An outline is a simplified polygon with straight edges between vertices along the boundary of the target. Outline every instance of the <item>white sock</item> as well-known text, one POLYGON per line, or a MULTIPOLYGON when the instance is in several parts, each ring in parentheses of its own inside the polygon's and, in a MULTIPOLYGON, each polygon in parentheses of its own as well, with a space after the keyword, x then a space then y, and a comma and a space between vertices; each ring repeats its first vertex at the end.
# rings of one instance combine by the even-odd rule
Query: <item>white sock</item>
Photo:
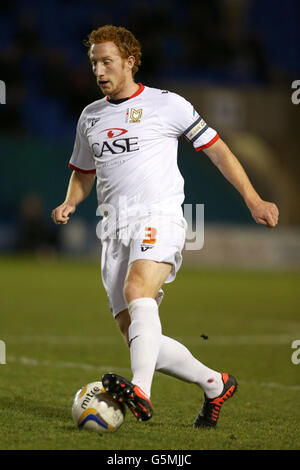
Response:
POLYGON ((204 392, 209 398, 213 398, 219 395, 223 389, 223 383, 221 374, 207 367, 195 358, 185 346, 173 339, 162 335, 161 342, 156 364, 156 370, 165 374, 173 376, 187 382, 194 383, 201 387, 204 392))
POLYGON ((130 350, 131 366, 133 374, 132 382, 140 387, 147 396, 150 397, 152 381, 158 354, 160 348, 162 335, 161 334, 161 325, 158 310, 158 306, 156 302, 153 298, 139 298, 129 302, 128 309, 131 319, 131 323, 128 330, 129 338, 130 350))

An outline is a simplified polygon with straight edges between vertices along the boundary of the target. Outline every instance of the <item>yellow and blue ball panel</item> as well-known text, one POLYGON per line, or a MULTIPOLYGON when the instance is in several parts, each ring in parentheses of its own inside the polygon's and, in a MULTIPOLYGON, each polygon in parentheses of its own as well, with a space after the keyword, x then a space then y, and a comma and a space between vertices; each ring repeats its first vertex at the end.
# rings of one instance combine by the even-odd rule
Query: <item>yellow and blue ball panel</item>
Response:
POLYGON ((89 408, 83 412, 80 417, 78 421, 78 427, 81 428, 89 421, 93 421, 95 422, 106 430, 110 431, 114 430, 114 427, 106 423, 99 415, 96 409, 92 408, 89 408))

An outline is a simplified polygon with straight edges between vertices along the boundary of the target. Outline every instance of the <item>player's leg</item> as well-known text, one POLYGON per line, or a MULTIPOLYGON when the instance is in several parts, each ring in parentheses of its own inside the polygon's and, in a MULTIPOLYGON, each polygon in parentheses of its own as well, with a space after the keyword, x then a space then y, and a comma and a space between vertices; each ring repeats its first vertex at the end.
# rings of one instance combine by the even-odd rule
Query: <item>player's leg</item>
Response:
MULTIPOLYGON (((127 310, 127 301, 124 296, 123 289, 127 272, 130 271, 128 289, 131 289, 134 271, 128 270, 129 258, 129 247, 122 244, 121 240, 108 239, 102 243, 101 266, 101 272, 103 284, 106 290, 111 310, 115 318, 121 311, 127 310)), ((134 326, 140 328, 141 322, 146 330, 146 336, 143 342, 143 346, 149 349, 149 337, 154 341, 158 344, 161 336, 161 327, 158 314, 157 302, 151 297, 159 288, 161 283, 163 283, 171 268, 169 264, 160 269, 167 274, 154 273, 153 269, 143 270, 148 272, 148 277, 154 285, 150 285, 147 279, 143 279, 143 274, 140 268, 136 273, 134 284, 139 284, 137 277, 142 277, 142 283, 147 284, 150 290, 143 290, 135 289, 139 296, 146 295, 150 297, 143 297, 141 301, 133 302, 133 310, 140 309, 141 303, 144 316, 144 320, 142 322, 139 314, 134 326), (151 316, 153 321, 148 325, 151 316)), ((132 390, 130 383, 126 379, 122 385, 114 383, 119 380, 115 374, 107 374, 102 378, 104 385, 112 395, 116 394, 125 401, 136 417, 143 420, 148 419, 152 416, 152 408, 150 400, 143 402, 144 398, 141 391, 139 399, 138 408, 135 399, 131 400, 130 394, 134 394, 139 393, 139 389, 132 390), (123 396, 124 389, 130 391, 128 396, 123 396), (130 399, 131 403, 126 399, 130 399), (137 413, 137 408, 140 413, 137 413)), ((146 394, 150 396, 150 388, 156 360, 157 352, 155 358, 149 359, 144 363, 148 368, 147 377, 149 377, 147 386, 145 383, 146 394), (147 362, 151 364, 151 360, 153 364, 149 368, 147 362)), ((125 327, 119 322, 120 329, 127 335, 128 325, 125 327)), ((133 359, 133 369, 139 368, 142 364, 137 364, 133 359)), ((153 262, 147 261, 149 265, 153 262)), ((154 352, 152 347, 151 354, 154 352)), ((152 263, 156 265, 160 263, 152 263)), ((119 315, 119 319, 123 316, 119 315)))
POLYGON ((121 311, 116 318, 121 331, 127 336, 130 349, 131 367, 133 375, 131 382, 125 378, 113 373, 105 374, 102 379, 103 384, 108 393, 120 400, 124 401, 137 419, 144 420, 151 418, 153 412, 150 400, 151 386, 161 339, 161 326, 157 303, 155 299, 161 286, 169 275, 171 268, 170 264, 156 262, 149 260, 137 260, 130 264, 124 284, 124 297, 128 305, 128 311, 121 311))
MULTIPOLYGON (((161 372, 198 385, 204 390, 206 399, 204 404, 205 412, 204 425, 214 423, 209 419, 212 415, 212 410, 215 415, 215 404, 207 403, 208 397, 217 398, 222 402, 225 390, 226 394, 230 384, 230 380, 224 385, 227 376, 208 368, 193 357, 191 353, 180 343, 165 336, 161 335, 161 345, 157 357, 155 368, 161 372), (217 394, 220 389, 222 390, 218 398, 217 394)), ((130 299, 134 300, 140 295, 152 295, 152 299, 164 277, 160 280, 156 277, 157 283, 146 287, 140 272, 141 268, 132 272, 132 276, 125 278, 135 282, 128 289, 128 294, 130 299)), ((113 311, 120 329, 128 344, 130 339, 134 338, 132 345, 138 339, 133 336, 129 338, 128 332, 131 321, 130 315, 127 308, 119 309, 113 311)), ((180 241, 177 250, 172 251, 171 243, 169 242, 166 246, 170 251, 164 250, 164 259, 170 262, 173 268, 167 282, 171 282, 175 277, 176 273, 179 268, 181 263, 180 254, 180 241)), ((133 400, 131 410, 135 415, 136 411, 136 401, 139 405, 143 402, 147 408, 149 402, 144 402, 141 395, 137 400, 133 400)), ((203 417, 202 409, 196 421, 195 426, 202 425, 203 417)), ((138 243, 135 257, 140 256, 138 243)), ((145 414, 141 419, 149 419, 149 415, 145 414)), ((147 251, 146 256, 152 256, 152 251, 147 251)), ((156 250, 156 256, 161 260, 161 255, 156 250)), ((158 296, 156 299, 159 304, 158 296)), ((125 306, 123 298, 123 305, 125 306)), ((232 389, 228 392, 231 393, 232 389)))
POLYGON ((157 301, 156 300, 162 285, 174 278, 181 263, 181 251, 185 242, 186 224, 183 218, 152 215, 139 220, 133 233, 130 246, 129 266, 124 285, 124 297, 127 303, 131 321, 128 332, 130 348, 131 365, 133 374, 132 382, 140 387, 146 395, 150 397, 152 381, 161 341, 162 334, 157 301))
POLYGON ((135 260, 129 267, 124 286, 124 296, 128 305, 128 309, 131 320, 128 333, 130 348, 131 366, 133 374, 132 382, 137 385, 150 397, 152 381, 158 354, 160 347, 162 333, 158 307, 157 303, 155 299, 160 288, 167 278, 171 270, 171 264, 162 263, 149 260, 135 260))
POLYGON ((137 298, 145 297, 155 299, 161 287, 169 276, 172 266, 170 263, 159 262, 148 259, 137 259, 129 265, 123 288, 124 297, 128 305, 137 298))
MULTIPOLYGON (((155 370, 164 374, 172 376, 184 381, 195 384, 202 388, 205 394, 210 398, 218 396, 223 390, 222 374, 206 366, 194 357, 188 349, 182 344, 176 340, 162 334, 159 351, 155 367, 155 370)), ((117 323, 129 347, 130 347, 128 331, 130 327, 131 319, 127 309, 119 313, 116 318, 117 323)))
POLYGON ((117 324, 121 333, 123 336, 128 347, 130 347, 129 344, 128 331, 130 324, 131 321, 129 313, 127 308, 119 312, 115 318, 117 324))
POLYGON ((200 387, 204 392, 204 403, 194 423, 194 427, 212 427, 216 426, 221 406, 234 394, 237 389, 237 383, 235 378, 229 374, 213 370, 196 359, 186 347, 174 339, 163 336, 156 366, 156 370, 165 374, 173 376, 188 382, 194 383, 200 387))
MULTIPOLYGON (((161 343, 155 368, 156 371, 172 376, 184 381, 198 385, 204 392, 205 396, 205 400, 202 408, 194 423, 195 427, 207 426, 211 427, 216 425, 220 409, 223 403, 234 394, 237 388, 236 380, 231 376, 211 369, 196 359, 186 347, 177 341, 162 334, 161 343)), ((128 310, 126 309, 117 315, 116 320, 119 327, 129 347, 128 331, 131 320, 128 310)))
MULTIPOLYGON (((119 398, 123 398, 133 413, 138 412, 139 399, 134 394, 134 387, 138 387, 145 394, 150 397, 151 386, 161 340, 161 325, 158 310, 157 300, 161 290, 160 288, 171 276, 175 277, 175 273, 181 262, 181 257, 180 253, 185 241, 185 224, 182 220, 160 216, 148 217, 138 220, 136 231, 131 238, 130 246, 129 267, 124 284, 124 297, 127 303, 130 320, 130 325, 128 329, 128 339, 130 346, 130 353, 133 376, 131 386, 125 378, 106 376, 104 379, 107 385, 107 391, 112 394, 116 394, 119 398), (133 402, 128 404, 127 396, 122 393, 121 386, 126 388, 134 397, 133 402)), ((148 400, 150 413, 151 404, 148 400)))

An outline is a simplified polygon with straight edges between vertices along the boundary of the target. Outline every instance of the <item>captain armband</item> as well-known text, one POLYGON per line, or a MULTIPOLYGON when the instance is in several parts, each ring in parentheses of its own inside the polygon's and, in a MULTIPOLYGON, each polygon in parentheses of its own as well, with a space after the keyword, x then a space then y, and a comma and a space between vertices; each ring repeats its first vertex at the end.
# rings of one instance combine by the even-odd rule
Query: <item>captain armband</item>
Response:
POLYGON ((192 143, 198 139, 208 128, 209 127, 204 120, 200 117, 190 126, 189 126, 183 134, 188 141, 192 143))

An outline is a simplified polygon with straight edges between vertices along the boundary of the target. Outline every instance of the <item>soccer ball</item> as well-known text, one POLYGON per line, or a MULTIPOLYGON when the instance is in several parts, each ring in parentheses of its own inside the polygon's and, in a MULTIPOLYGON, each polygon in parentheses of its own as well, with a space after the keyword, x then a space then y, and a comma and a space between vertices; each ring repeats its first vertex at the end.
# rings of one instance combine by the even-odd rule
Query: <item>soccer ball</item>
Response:
POLYGON ((115 432, 123 423, 125 418, 125 408, 123 404, 113 399, 110 395, 106 393, 101 381, 88 383, 79 390, 78 390, 73 400, 72 409, 72 416, 75 423, 79 429, 84 429, 96 432, 100 434, 115 432))

